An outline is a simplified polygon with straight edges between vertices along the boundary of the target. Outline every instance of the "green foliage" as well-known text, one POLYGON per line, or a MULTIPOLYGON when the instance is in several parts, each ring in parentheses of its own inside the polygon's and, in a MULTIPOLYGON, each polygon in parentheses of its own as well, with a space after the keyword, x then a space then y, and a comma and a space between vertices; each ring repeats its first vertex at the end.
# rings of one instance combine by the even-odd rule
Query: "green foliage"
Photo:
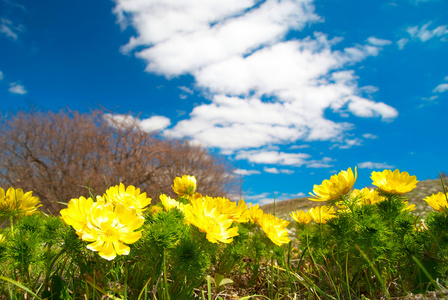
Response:
MULTIPOLYGON (((405 199, 392 195, 382 194, 386 199, 376 204, 352 205, 347 195, 344 204, 351 208, 337 211, 337 217, 329 220, 327 224, 311 224, 306 227, 302 226, 298 233, 299 247, 303 251, 307 250, 308 260, 316 266, 324 265, 328 271, 335 270, 336 280, 344 286, 345 292, 338 291, 344 298, 348 297, 348 293, 362 295, 375 298, 378 294, 390 293, 401 295, 412 292, 422 292, 435 288, 430 285, 430 278, 446 278, 447 271, 448 229, 448 214, 444 212, 435 212, 428 214, 425 227, 419 226, 419 218, 406 209, 405 199), (421 265, 415 263, 415 259, 419 261, 421 265), (383 290, 387 286, 387 291, 383 290)), ((334 289, 334 294, 338 293, 335 288, 338 284, 329 284, 327 277, 316 277, 315 283, 320 286, 334 289)))
POLYGON ((166 211, 158 204, 162 210, 155 212, 148 209, 144 215, 145 221, 141 229, 141 238, 130 246, 130 255, 120 255, 110 262, 87 248, 88 242, 82 241, 74 229, 63 222, 61 218, 39 214, 19 217, 10 228, 0 229, 0 298, 11 299, 37 298, 46 299, 231 299, 233 294, 243 299, 257 298, 270 299, 371 299, 403 297, 412 293, 440 292, 448 281, 448 210, 430 212, 423 218, 409 211, 405 197, 383 193, 384 200, 373 204, 360 204, 359 199, 344 195, 333 202, 339 206, 335 216, 325 223, 291 224, 295 237, 290 244, 276 246, 254 222, 238 223, 238 234, 231 243, 211 243, 199 229, 186 223, 184 212, 177 208, 166 211))

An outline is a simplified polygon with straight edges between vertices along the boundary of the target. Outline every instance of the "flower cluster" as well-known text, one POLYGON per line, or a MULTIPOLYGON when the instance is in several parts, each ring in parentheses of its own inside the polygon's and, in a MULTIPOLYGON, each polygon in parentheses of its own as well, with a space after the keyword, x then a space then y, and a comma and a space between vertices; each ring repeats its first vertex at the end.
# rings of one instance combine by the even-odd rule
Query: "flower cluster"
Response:
POLYGON ((258 224, 266 234, 269 239, 275 244, 279 246, 291 242, 286 228, 290 222, 280 219, 273 215, 264 213, 257 205, 249 207, 249 217, 251 221, 258 224))
POLYGON ((172 188, 179 197, 188 199, 188 203, 183 203, 168 196, 164 194, 160 195, 160 199, 163 206, 166 211, 176 208, 184 212, 185 216, 185 222, 197 227, 200 231, 206 233, 206 238, 213 243, 231 243, 234 237, 239 235, 237 224, 251 221, 258 224, 274 244, 279 245, 290 242, 286 226, 290 223, 269 214, 265 214, 257 205, 249 209, 243 199, 237 203, 223 197, 217 197, 203 196, 199 193, 195 193, 197 184, 194 176, 183 175, 185 176, 175 178, 172 188))
POLYGON ((367 204, 375 204, 385 200, 385 197, 381 196, 378 191, 374 189, 364 188, 360 190, 354 189, 350 195, 350 198, 355 201, 358 205, 367 204))
POLYGON ((319 223, 325 224, 328 220, 333 218, 336 217, 334 207, 332 206, 328 206, 325 205, 321 206, 317 206, 312 208, 307 212, 305 213, 304 211, 300 210, 290 213, 290 215, 297 223, 302 224, 307 224, 314 220, 314 222, 319 223))
POLYGON ((86 247, 93 251, 98 251, 98 254, 105 259, 110 260, 114 259, 118 255, 127 255, 130 251, 130 247, 124 244, 134 244, 141 236, 141 230, 137 231, 144 224, 144 218, 142 214, 146 206, 150 204, 151 199, 146 197, 146 193, 140 193, 140 189, 137 189, 133 186, 126 187, 121 184, 108 189, 103 196, 97 196, 96 201, 90 198, 81 197, 70 201, 67 208, 60 211, 62 218, 66 224, 70 225, 75 229, 77 234, 81 239, 90 243, 86 247))
MULTIPOLYGON (((338 201, 331 204, 336 204, 342 211, 350 211, 346 203, 357 206, 366 205, 374 205, 387 199, 384 195, 400 195, 409 192, 416 187, 417 181, 415 176, 411 176, 406 172, 401 173, 397 168, 395 171, 387 170, 380 172, 372 172, 371 177, 374 183, 371 183, 379 188, 375 189, 364 188, 360 190, 356 189, 352 190, 357 177, 357 171, 355 167, 355 174, 350 167, 347 171, 341 171, 339 174, 331 176, 330 180, 324 180, 321 185, 314 185, 313 190, 314 194, 310 193, 314 197, 309 199, 313 201, 338 201)), ((289 215, 299 224, 308 224, 313 220, 317 223, 325 223, 330 219, 336 217, 334 206, 327 206, 317 206, 311 209, 308 212, 300 211, 293 212, 289 215)), ((435 210, 442 210, 442 207, 448 207, 447 198, 441 193, 437 194, 425 199, 435 210)), ((403 210, 411 211, 415 209, 415 204, 409 205, 406 201, 403 210)))
MULTIPOLYGON (((206 237, 210 242, 215 243, 219 242, 228 243, 232 242, 234 237, 238 235, 238 227, 234 226, 232 227, 234 221, 229 215, 224 212, 223 207, 218 207, 215 198, 207 197, 202 197, 200 198, 192 199, 189 205, 184 207, 185 217, 186 222, 195 226, 202 232, 206 232, 206 237)), ((231 203, 228 199, 229 204, 231 203)), ((240 209, 244 207, 241 206, 240 209)))
POLYGON ((29 215, 37 213, 40 206, 38 197, 32 196, 32 191, 24 193, 22 189, 19 188, 15 189, 11 186, 5 193, 4 189, 0 188, 0 219, 5 218, 14 218, 18 216, 25 215, 29 215))

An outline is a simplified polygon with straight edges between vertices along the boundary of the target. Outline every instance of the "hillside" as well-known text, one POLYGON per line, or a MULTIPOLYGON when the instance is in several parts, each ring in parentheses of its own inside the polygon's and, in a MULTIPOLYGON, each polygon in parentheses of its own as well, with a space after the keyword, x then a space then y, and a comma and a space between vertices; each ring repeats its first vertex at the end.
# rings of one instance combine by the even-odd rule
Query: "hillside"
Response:
MULTIPOLYGON (((427 196, 437 193, 443 190, 440 178, 438 179, 431 179, 419 181, 415 189, 406 195, 409 199, 409 204, 416 204, 415 214, 431 211, 432 209, 423 199, 427 196)), ((275 215, 281 218, 290 220, 289 213, 296 210, 304 210, 306 211, 315 206, 319 205, 323 205, 327 202, 322 202, 310 201, 307 196, 306 197, 298 198, 289 200, 279 201, 275 203, 275 215)), ((274 213, 274 203, 267 204, 260 207, 264 212, 272 214, 274 213)), ((445 187, 448 182, 448 177, 444 176, 445 187)))

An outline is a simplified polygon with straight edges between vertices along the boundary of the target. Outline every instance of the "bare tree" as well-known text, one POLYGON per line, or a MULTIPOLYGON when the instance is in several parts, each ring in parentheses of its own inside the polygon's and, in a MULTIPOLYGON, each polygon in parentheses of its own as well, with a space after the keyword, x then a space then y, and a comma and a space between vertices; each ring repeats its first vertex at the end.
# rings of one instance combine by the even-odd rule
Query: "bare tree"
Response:
POLYGON ((156 202, 160 193, 171 193, 171 185, 175 177, 185 174, 197 176, 199 192, 209 195, 224 196, 228 195, 238 188, 238 182, 232 174, 232 166, 227 162, 211 154, 206 150, 189 142, 162 138, 154 132, 149 133, 142 130, 135 124, 122 125, 106 118, 103 111, 97 110, 86 115, 75 111, 43 112, 34 111, 0 115, 0 184, 4 189, 13 186, 27 191, 32 190, 34 195, 39 197, 44 206, 44 210, 56 213, 63 207, 57 202, 67 202, 71 199, 89 195, 87 185, 98 194, 102 194, 108 187, 121 183, 138 187, 156 202))

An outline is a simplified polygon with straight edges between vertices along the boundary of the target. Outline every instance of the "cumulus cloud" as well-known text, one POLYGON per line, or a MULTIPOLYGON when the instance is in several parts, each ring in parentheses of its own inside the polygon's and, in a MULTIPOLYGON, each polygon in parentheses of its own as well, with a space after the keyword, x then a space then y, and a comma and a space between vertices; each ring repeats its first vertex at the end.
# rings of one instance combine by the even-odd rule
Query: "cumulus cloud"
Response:
POLYGON ((9 93, 10 91, 10 93, 23 95, 27 93, 27 92, 26 88, 22 85, 16 82, 12 83, 10 83, 9 93))
POLYGON ((361 169, 391 169, 395 167, 385 163, 365 162, 364 162, 360 163, 358 163, 357 167, 361 169))
POLYGON ((141 120, 130 115, 114 114, 105 114, 105 118, 111 126, 118 127, 122 127, 129 128, 138 127, 147 132, 158 131, 163 130, 171 124, 170 119, 163 116, 153 116, 149 118, 141 120))
POLYGON ((208 97, 207 101, 194 107, 188 117, 163 132, 168 136, 181 138, 188 137, 205 146, 219 148, 225 153, 233 153, 239 159, 245 159, 255 163, 261 163, 299 166, 304 164, 310 155, 304 154, 265 151, 266 146, 282 144, 292 144, 298 141, 342 140, 347 131, 353 129, 353 124, 346 122, 335 122, 324 116, 327 110, 344 115, 350 114, 357 117, 366 118, 378 117, 385 121, 390 121, 398 115, 396 109, 384 103, 365 98, 361 95, 374 91, 375 87, 358 87, 356 74, 349 67, 379 53, 390 41, 370 36, 365 44, 357 44, 336 51, 332 48, 343 39, 337 37, 330 39, 323 33, 316 32, 311 36, 286 40, 287 34, 292 31, 298 32, 322 19, 314 11, 313 0, 226 0, 211 0, 204 2, 189 0, 180 1, 174 0, 116 0, 115 12, 122 26, 132 26, 137 32, 121 50, 125 53, 131 53, 146 62, 146 71, 170 78, 186 74, 193 75, 196 89, 204 92, 208 97))
POLYGON ((141 120, 140 122, 140 126, 143 130, 148 131, 159 131, 164 129, 170 125, 171 123, 169 118, 162 116, 152 116, 152 117, 145 119, 141 120))
POLYGON ((192 0, 180 1, 164 1, 156 0, 143 2, 142 1, 119 1, 115 10, 122 20, 126 13, 132 12, 132 23, 140 32, 139 36, 130 40, 124 49, 129 51, 140 45, 153 45, 135 54, 147 62, 147 71, 165 75, 169 77, 192 72, 203 67, 223 60, 233 56, 239 56, 249 53, 262 45, 270 44, 281 38, 291 29, 299 29, 304 27, 307 22, 319 19, 310 9, 307 1, 300 1, 288 0, 280 2, 269 0, 254 8, 258 1, 242 1, 236 0, 228 1, 212 0, 205 3, 192 0))
POLYGON ((389 120, 393 119, 399 115, 396 109, 384 103, 380 103, 354 96, 354 97, 358 98, 357 101, 353 101, 349 103, 349 110, 355 115, 361 117, 368 117, 381 116, 385 120, 389 120))

